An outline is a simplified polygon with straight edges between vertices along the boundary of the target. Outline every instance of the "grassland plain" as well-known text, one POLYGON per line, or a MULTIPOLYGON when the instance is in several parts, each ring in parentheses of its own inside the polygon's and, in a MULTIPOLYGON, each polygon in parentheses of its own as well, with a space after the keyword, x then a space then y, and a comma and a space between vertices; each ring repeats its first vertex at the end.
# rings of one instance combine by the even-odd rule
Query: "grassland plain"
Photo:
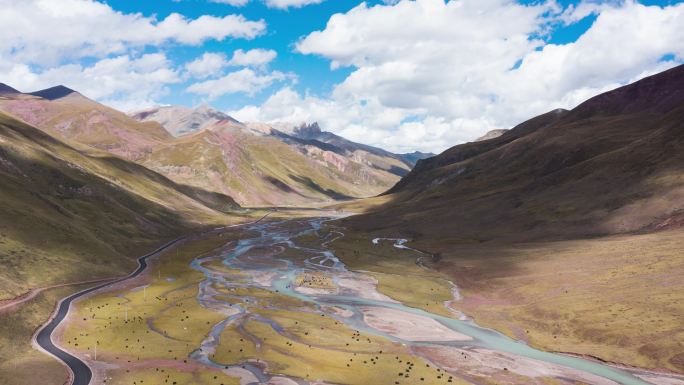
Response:
POLYGON ((205 376, 213 384, 230 384, 235 382, 216 372, 216 381, 205 374, 197 374, 186 367, 188 355, 198 346, 213 324, 226 316, 206 309, 197 303, 196 298, 199 283, 204 275, 188 267, 191 260, 232 240, 226 233, 211 234, 188 242, 159 256, 145 274, 135 280, 132 290, 128 283, 78 301, 74 306, 67 326, 61 330, 60 339, 62 346, 87 358, 94 359, 97 345, 97 360, 126 368, 107 373, 114 382, 129 383, 134 376, 136 382, 149 380, 143 383, 165 383, 168 374, 169 383, 204 383, 205 376), (164 368, 164 375, 153 375, 149 369, 164 368), (146 361, 150 366, 142 365, 146 361))
MULTIPOLYGON (((268 325, 251 321, 245 327, 247 332, 267 339, 268 343, 263 344, 260 348, 260 358, 270 363, 274 363, 272 370, 288 375, 311 380, 319 379, 329 383, 337 383, 353 385, 378 384, 395 384, 402 380, 417 383, 423 382, 427 379, 428 383, 444 383, 469 384, 458 380, 449 382, 449 376, 431 366, 421 359, 414 356, 407 350, 381 340, 380 344, 374 344, 372 339, 368 344, 379 350, 368 352, 358 352, 351 348, 343 349, 342 342, 351 338, 349 332, 336 335, 332 346, 321 347, 286 338, 276 332, 268 325)), ((356 334, 361 339, 367 336, 356 334)), ((321 325, 316 321, 315 326, 321 325)))
MULTIPOLYGON (((442 250, 443 259, 434 267, 452 276, 463 288, 465 300, 457 306, 480 322, 527 341, 532 345, 545 349, 591 355, 605 360, 648 368, 665 369, 684 374, 684 282, 681 278, 684 274, 684 230, 675 230, 651 234, 614 236, 603 238, 507 246, 503 245, 488 247, 449 247, 442 250)), ((441 250, 435 245, 425 244, 435 250, 441 250)))
POLYGON ((415 266, 416 255, 392 249, 391 243, 373 245, 369 236, 352 233, 331 243, 337 254, 353 268, 371 271, 379 280, 378 290, 393 298, 414 303, 416 307, 428 308, 445 298, 446 286, 439 280, 450 280, 457 284, 463 299, 452 303, 451 307, 473 318, 480 325, 492 328, 542 349, 584 355, 621 364, 684 373, 684 282, 681 278, 684 274, 684 230, 674 230, 666 232, 614 236, 580 240, 518 244, 493 244, 455 240, 440 242, 425 238, 418 239, 409 245, 440 255, 437 261, 423 260, 437 278, 421 282, 410 274, 428 274, 415 266), (386 280, 392 271, 405 271, 406 277, 386 280))
MULTIPOLYGON (((60 299, 85 288, 89 285, 75 285, 47 290, 15 309, 0 314, 0 378, 0 383, 16 385, 49 384, 63 384, 67 378, 66 370, 63 365, 51 357, 33 349, 31 342, 32 336, 54 310, 54 304, 60 299)), ((161 312, 155 322, 162 330, 172 321, 173 317, 180 318, 189 310, 194 310, 190 302, 180 310, 180 306, 185 305, 183 301, 192 297, 192 287, 181 287, 174 291, 170 281, 166 281, 172 291, 164 298, 168 301, 176 301, 173 306, 169 306, 165 312, 161 312)), ((117 298, 117 302, 96 303, 91 301, 92 309, 91 318, 96 310, 102 313, 109 311, 114 320, 125 318, 127 310, 126 301, 117 298)), ((226 241, 209 237, 173 252, 180 256, 182 251, 198 252, 196 248, 211 247, 226 241)), ((87 332, 79 331, 72 338, 64 343, 64 347, 70 350, 80 346, 87 346, 87 332)), ((125 322, 112 330, 117 333, 133 332, 133 317, 135 313, 131 310, 131 324, 125 322)), ((164 273, 172 276, 177 273, 178 266, 166 263, 164 273)), ((86 324, 88 314, 79 314, 83 317, 77 318, 76 325, 86 324)), ((139 294, 144 296, 156 294, 154 290, 146 289, 139 294)), ((186 343, 178 343, 174 348, 181 350, 186 347, 186 343)), ((196 326, 197 321, 185 319, 187 324, 196 326)), ((182 329, 180 337, 187 333, 187 329, 182 329)), ((103 347, 109 342, 102 339, 103 347)), ((161 276, 161 270, 157 269, 157 275, 161 276)), ((172 346, 165 343, 157 346, 172 346)), ((94 346, 89 350, 94 353, 94 346)), ((161 257, 168 258, 168 254, 161 257)), ((187 281, 178 281, 183 284, 187 281)))
MULTIPOLYGON (((415 355, 402 344, 393 343, 386 339, 354 330, 330 317, 316 311, 301 312, 302 308, 311 307, 308 303, 302 302, 291 311, 266 309, 262 307, 253 307, 250 311, 277 323, 287 333, 277 333, 271 326, 257 320, 249 320, 241 330, 227 329, 221 340, 230 341, 240 337, 239 346, 221 344, 214 358, 220 363, 232 363, 249 358, 268 362, 270 370, 290 376, 311 380, 321 380, 327 383, 360 384, 433 383, 470 383, 446 374, 415 355), (260 341, 256 351, 252 342, 255 337, 260 341)), ((295 283, 306 288, 330 288, 330 282, 321 272, 315 274, 304 274, 295 278, 295 283)), ((296 238, 297 245, 316 247, 329 237, 315 233, 296 238)), ((257 298, 267 296, 292 302, 292 299, 267 291, 252 294, 257 298)), ((289 260, 298 260, 297 255, 287 255, 289 260)))
MULTIPOLYGON (((520 383, 551 384, 564 382, 550 378, 548 373, 534 378, 507 371, 505 362, 499 369, 484 369, 488 376, 480 372, 484 365, 475 365, 477 369, 469 369, 467 373, 453 368, 452 379, 427 362, 423 374, 423 358, 416 357, 414 349, 405 350, 404 344, 393 344, 384 339, 350 329, 321 314, 311 314, 306 303, 299 304, 294 311, 275 310, 268 307, 279 303, 282 296, 267 290, 252 290, 247 293, 235 288, 234 294, 242 298, 249 293, 249 302, 233 302, 237 305, 250 307, 249 313, 260 317, 251 317, 239 327, 230 327, 224 330, 220 344, 211 359, 216 362, 229 365, 247 360, 269 366, 267 370, 295 377, 349 384, 388 383, 459 383, 472 381, 483 384, 520 383), (412 364, 408 378, 403 366, 408 358, 412 364), (273 321, 279 326, 275 327, 262 319, 273 321), (379 363, 387 364, 384 358, 389 358, 389 364, 386 368, 379 363)), ((383 255, 402 254, 391 260, 381 257, 358 258, 357 265, 378 272, 380 286, 383 280, 396 282, 395 272, 408 271, 404 285, 388 284, 383 293, 413 302, 412 306, 436 311, 454 317, 454 313, 443 308, 454 299, 454 287, 438 272, 428 270, 416 264, 416 258, 425 258, 424 254, 398 249, 392 246, 393 242, 380 242, 376 246, 367 238, 367 245, 372 245, 376 254, 381 248, 383 255), (404 293, 413 291, 415 286, 425 286, 408 296, 404 293), (417 278, 417 285, 412 284, 412 278, 417 278)), ((328 226, 322 230, 308 233, 292 240, 300 247, 319 250, 322 245, 350 242, 351 255, 370 252, 357 243, 364 237, 346 239, 338 226, 328 226)), ((277 257, 295 261, 307 261, 290 248, 290 252, 277 253, 277 257)), ((294 284, 305 284, 300 289, 310 289, 300 274, 293 279, 294 284)), ((328 289, 327 280, 322 279, 323 274, 319 271, 318 277, 324 284, 316 288, 328 289)), ((267 248, 255 251, 254 258, 269 253, 267 248)), ((458 351, 457 355, 463 360, 470 352, 458 351)), ((344 253, 345 249, 336 247, 334 251, 344 253)), ((251 253, 244 258, 251 261, 251 253)), ((481 357, 487 361, 493 357, 481 357)))
POLYGON ((199 385, 204 384, 212 384, 217 383, 225 385, 239 385, 240 382, 238 378, 226 375, 218 370, 212 370, 204 368, 203 370, 183 370, 165 367, 166 368, 143 368, 139 369, 134 367, 130 369, 111 370, 111 380, 107 382, 114 385, 159 384, 195 384, 199 385))
POLYGON ((455 287, 449 280, 447 275, 432 269, 428 269, 417 263, 419 258, 423 259, 429 256, 405 249, 396 248, 393 241, 387 240, 374 244, 368 235, 350 232, 346 229, 340 228, 333 225, 324 230, 332 232, 341 230, 345 235, 331 242, 331 247, 339 258, 352 270, 366 272, 378 280, 378 290, 382 293, 409 306, 425 310, 432 313, 453 317, 454 313, 446 308, 444 303, 453 300, 455 287))
MULTIPOLYGON (((146 274, 77 301, 65 326, 57 332, 60 345, 88 361, 95 372, 95 383, 134 384, 185 384, 214 385, 259 382, 290 385, 293 380, 315 384, 469 384, 552 384, 595 383, 590 377, 574 377, 578 372, 561 372, 537 362, 511 360, 492 351, 430 344, 421 339, 394 340, 384 337, 393 333, 364 318, 366 327, 359 323, 347 303, 312 300, 312 296, 295 294, 353 287, 341 281, 356 280, 357 298, 364 298, 378 290, 392 299, 404 301, 414 307, 454 317, 461 314, 447 307, 465 310, 472 295, 470 285, 462 289, 467 299, 454 302, 455 289, 449 280, 455 278, 446 269, 432 269, 447 257, 432 262, 421 252, 396 248, 392 240, 374 242, 366 236, 346 232, 334 223, 317 230, 316 221, 293 219, 288 221, 276 220, 251 228, 234 228, 188 241, 154 261, 146 274), (355 273, 325 268, 320 256, 321 245, 330 245, 355 273), (405 278, 403 287, 396 279, 402 270, 405 278), (373 328, 388 334, 374 334, 373 328)), ((380 311, 387 318, 402 316, 380 311)))
MULTIPOLYGON (((198 288, 205 276, 190 267, 190 261, 220 246, 251 235, 238 231, 205 237, 179 246, 177 250, 167 252, 156 260, 145 275, 134 282, 92 295, 75 303, 67 324, 60 332, 59 340, 62 346, 88 360, 94 368, 106 368, 107 383, 122 384, 192 384, 215 385, 236 383, 239 375, 229 376, 188 358, 216 324, 231 314, 206 308, 197 302, 198 288), (97 361, 93 358, 97 345, 97 361)), ((468 382, 447 374, 412 354, 408 347, 384 338, 357 331, 315 309, 311 304, 273 291, 239 286, 241 279, 248 280, 253 278, 224 267, 218 272, 236 275, 237 286, 230 289, 216 287, 217 296, 227 303, 248 309, 250 316, 239 324, 233 324, 223 330, 217 347, 211 358, 221 366, 249 362, 254 365, 262 365, 268 373, 329 383, 389 385, 414 381, 422 383, 467 384, 468 382), (283 329, 280 333, 262 319, 274 321, 283 329)), ((216 261, 208 261, 205 266, 216 266, 216 261)), ((255 250, 258 255, 269 250, 255 250)))

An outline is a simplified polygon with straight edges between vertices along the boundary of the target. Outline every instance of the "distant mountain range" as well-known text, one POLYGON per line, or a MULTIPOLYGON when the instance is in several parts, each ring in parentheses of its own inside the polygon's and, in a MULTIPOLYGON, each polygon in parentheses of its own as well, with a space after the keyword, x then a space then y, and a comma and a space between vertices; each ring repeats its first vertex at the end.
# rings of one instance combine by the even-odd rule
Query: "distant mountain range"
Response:
POLYGON ((419 161, 412 171, 387 192, 388 203, 371 213, 349 220, 363 230, 392 231, 437 239, 463 238, 485 240, 512 237, 519 239, 545 237, 565 238, 657 230, 684 225, 684 87, 684 65, 589 99, 570 111, 559 109, 533 118, 497 136, 453 147, 434 157, 419 161))
POLYGON ((201 106, 195 109, 187 109, 180 107, 160 107, 134 113, 132 117, 144 122, 158 122, 179 137, 159 147, 141 159, 141 163, 182 182, 231 195, 244 205, 299 205, 377 195, 391 186, 415 164, 410 159, 373 147, 352 142, 331 133, 322 131, 316 123, 297 126, 282 124, 276 126, 263 123, 242 123, 208 106, 201 106))
MULTIPOLYGON (((332 151, 353 153, 358 151, 362 151, 383 158, 393 158, 412 167, 418 160, 433 156, 435 154, 418 152, 403 154, 397 154, 375 147, 350 141, 330 132, 323 131, 316 122, 295 124, 282 122, 273 124, 254 122, 247 122, 243 125, 262 134, 273 135, 292 143, 316 145, 331 144, 327 148, 332 151)), ((181 106, 162 106, 139 111, 129 114, 133 119, 144 122, 156 122, 161 124, 168 132, 177 137, 203 130, 221 122, 230 122, 235 124, 242 125, 238 120, 205 104, 193 109, 181 106)), ((399 170, 395 170, 399 176, 406 175, 407 169, 401 166, 399 170)), ((382 170, 384 165, 378 165, 382 170)))
POLYGON ((432 154, 416 154, 398 155, 373 147, 355 143, 320 129, 317 124, 288 125, 280 124, 278 129, 271 125, 260 123, 242 123, 224 113, 205 105, 192 109, 176 106, 157 107, 128 115, 98 103, 67 87, 59 86, 31 93, 21 93, 3 83, 0 87, 0 110, 18 118, 76 146, 88 146, 137 162, 178 182, 234 197, 241 205, 308 205, 380 194, 394 184, 413 167, 416 160, 432 154))

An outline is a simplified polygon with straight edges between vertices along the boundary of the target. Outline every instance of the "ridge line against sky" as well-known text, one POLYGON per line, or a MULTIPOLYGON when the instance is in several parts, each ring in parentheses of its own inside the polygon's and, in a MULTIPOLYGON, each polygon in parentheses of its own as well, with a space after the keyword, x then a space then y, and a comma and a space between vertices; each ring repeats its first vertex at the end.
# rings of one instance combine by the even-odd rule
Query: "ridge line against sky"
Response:
POLYGON ((438 151, 477 137, 491 129, 510 127, 530 117, 558 107, 569 108, 594 95, 684 62, 684 3, 680 1, 618 1, 402 0, 398 1, 294 0, 152 0, 143 2, 79 0, 0 0, 0 81, 25 92, 63 84, 105 104, 127 111, 163 104, 197 105, 207 102, 243 121, 318 121, 322 128, 356 141, 398 152, 438 151))

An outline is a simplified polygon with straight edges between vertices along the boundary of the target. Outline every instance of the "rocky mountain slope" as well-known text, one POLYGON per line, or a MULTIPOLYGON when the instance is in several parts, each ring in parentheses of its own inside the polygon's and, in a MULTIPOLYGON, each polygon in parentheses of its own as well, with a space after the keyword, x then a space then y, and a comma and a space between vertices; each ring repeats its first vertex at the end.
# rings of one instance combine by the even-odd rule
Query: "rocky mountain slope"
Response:
POLYGON ((395 173, 400 176, 404 176, 419 159, 427 158, 435 154, 417 152, 406 154, 397 154, 375 147, 350 141, 333 133, 324 131, 319 127, 318 123, 308 124, 304 123, 297 126, 287 126, 280 125, 277 131, 302 140, 314 141, 331 145, 348 153, 356 155, 357 158, 364 159, 377 168, 385 169, 395 173), (399 163, 390 161, 392 160, 400 161, 399 163), (410 166, 407 170, 406 165, 410 166))
POLYGON ((475 142, 487 140, 496 138, 504 134, 507 130, 505 129, 495 129, 489 131, 482 136, 474 140, 475 142))
POLYGON ((19 91, 3 83, 0 83, 0 95, 6 95, 17 94, 20 92, 19 91))
POLYGON ((420 160, 428 158, 435 156, 435 154, 433 153, 427 153, 419 151, 413 151, 415 152, 399 154, 398 155, 407 162, 413 165, 414 165, 420 160))
POLYGON ((159 123, 170 133, 174 136, 180 136, 196 132, 222 121, 229 121, 233 123, 239 123, 235 119, 207 105, 203 105, 193 109, 181 106, 167 106, 157 107, 136 112, 129 115, 134 119, 143 122, 155 122, 159 123))
POLYGON ((178 181, 231 195, 243 205, 309 205, 376 195, 384 191, 410 170, 414 162, 395 154, 370 146, 355 143, 321 129, 317 124, 295 126, 283 124, 242 123, 210 107, 203 106, 193 110, 180 107, 163 107, 135 113, 132 118, 158 122, 171 131, 178 133, 178 138, 158 147, 141 160, 143 164, 178 181))
POLYGON ((276 136, 259 134, 243 125, 225 121, 200 131, 180 137, 157 148, 141 160, 142 164, 164 174, 177 181, 230 195, 243 205, 307 205, 378 194, 399 178, 395 174, 354 161, 332 149, 305 143, 290 144, 276 136))

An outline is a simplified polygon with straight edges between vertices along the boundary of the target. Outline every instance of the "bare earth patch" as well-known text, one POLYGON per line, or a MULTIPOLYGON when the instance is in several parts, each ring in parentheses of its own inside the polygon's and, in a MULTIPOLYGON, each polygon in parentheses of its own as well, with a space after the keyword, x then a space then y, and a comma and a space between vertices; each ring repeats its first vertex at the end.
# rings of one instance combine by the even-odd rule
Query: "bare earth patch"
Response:
POLYGON ((398 303, 397 301, 379 292, 378 291, 378 280, 370 276, 359 274, 354 274, 347 277, 340 276, 338 283, 341 293, 348 295, 357 296, 361 298, 394 303, 398 303))
POLYGON ((450 372, 459 373, 466 373, 476 376, 484 376, 497 379, 497 383, 515 383, 515 375, 525 377, 529 383, 546 383, 544 379, 552 378, 559 379, 570 379, 569 383, 576 383, 575 380, 595 385, 617 385, 617 383, 607 379, 588 373, 557 365, 528 358, 485 349, 464 349, 453 347, 420 347, 415 349, 423 354, 431 361, 450 372))
POLYGON ((398 338, 408 341, 467 341, 472 340, 472 338, 454 331, 444 326, 435 320, 431 318, 421 316, 394 309, 371 307, 361 307, 363 313, 365 322, 371 327, 398 338))

